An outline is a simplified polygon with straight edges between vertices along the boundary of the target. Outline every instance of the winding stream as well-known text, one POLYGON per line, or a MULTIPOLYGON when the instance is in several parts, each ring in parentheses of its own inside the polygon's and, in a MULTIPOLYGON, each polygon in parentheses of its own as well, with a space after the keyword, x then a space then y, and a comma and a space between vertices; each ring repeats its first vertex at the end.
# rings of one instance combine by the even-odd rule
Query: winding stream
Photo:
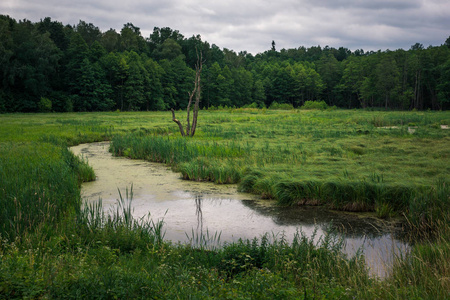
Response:
POLYGON ((213 236, 220 233, 220 242, 232 242, 240 238, 251 239, 267 233, 278 238, 283 237, 290 241, 299 229, 307 236, 311 236, 316 230, 316 240, 330 227, 342 232, 345 242, 345 252, 351 256, 362 246, 371 274, 383 277, 388 274, 394 256, 408 251, 409 246, 398 238, 398 231, 393 226, 389 226, 376 219, 355 214, 341 213, 315 207, 294 207, 285 208, 276 206, 273 201, 261 200, 254 195, 236 192, 236 185, 217 185, 212 183, 187 181, 180 179, 180 175, 173 172, 162 164, 130 159, 114 157, 108 152, 109 142, 83 144, 70 148, 73 152, 86 158, 95 171, 98 180, 82 184, 82 197, 90 201, 96 201, 101 197, 105 211, 115 206, 119 197, 118 188, 124 196, 126 189, 133 186, 133 216, 140 217, 151 214, 152 220, 164 220, 165 239, 175 242, 188 242, 198 236, 213 236))

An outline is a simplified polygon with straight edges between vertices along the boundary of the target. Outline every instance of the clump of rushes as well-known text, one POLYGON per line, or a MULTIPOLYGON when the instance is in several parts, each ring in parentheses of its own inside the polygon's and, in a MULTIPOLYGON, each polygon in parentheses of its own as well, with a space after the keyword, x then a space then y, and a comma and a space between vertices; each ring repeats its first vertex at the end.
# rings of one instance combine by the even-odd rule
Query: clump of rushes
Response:
POLYGON ((435 227, 433 237, 428 236, 424 238, 424 234, 417 231, 420 242, 415 245, 405 257, 398 257, 395 262, 392 274, 389 280, 392 284, 389 292, 393 294, 405 289, 420 291, 420 298, 439 299, 448 299, 450 292, 450 282, 449 278, 450 270, 450 222, 448 210, 442 213, 446 215, 445 217, 435 221, 435 227))
MULTIPOLYGON (((435 186, 430 189, 423 189, 415 193, 413 198, 409 204, 407 218, 408 223, 417 235, 423 237, 438 236, 442 231, 442 224, 450 224, 450 184, 445 178, 440 178, 435 186)), ((446 231, 447 236, 450 235, 446 231)))
POLYGON ((244 149, 235 144, 231 143, 226 146, 220 145, 214 142, 198 141, 182 138, 174 138, 142 135, 138 133, 135 134, 123 135, 114 137, 111 144, 111 152, 115 155, 119 156, 124 155, 131 158, 144 159, 155 162, 161 162, 171 165, 175 170, 181 171, 184 179, 212 181, 218 183, 237 183, 240 178, 240 171, 238 166, 234 163, 233 158, 242 157, 244 149))
MULTIPOLYGON (((158 245, 162 243, 164 238, 163 225, 163 221, 154 222, 151 218, 150 214, 139 219, 134 218, 132 205, 133 195, 132 185, 130 189, 127 188, 123 196, 120 190, 118 192, 119 196, 115 210, 105 212, 103 208, 101 199, 95 202, 85 202, 76 220, 76 234, 80 239, 92 247, 91 241, 96 241, 103 245, 118 250, 123 253, 131 252, 137 249, 145 250, 150 245, 158 245)), ((67 244, 76 245, 68 239, 67 244)))
POLYGON ((241 175, 239 171, 240 168, 234 164, 233 160, 222 161, 218 162, 214 160, 202 158, 196 158, 191 161, 180 164, 178 169, 181 173, 183 178, 187 180, 202 181, 211 181, 220 184, 230 184, 239 182, 241 175))

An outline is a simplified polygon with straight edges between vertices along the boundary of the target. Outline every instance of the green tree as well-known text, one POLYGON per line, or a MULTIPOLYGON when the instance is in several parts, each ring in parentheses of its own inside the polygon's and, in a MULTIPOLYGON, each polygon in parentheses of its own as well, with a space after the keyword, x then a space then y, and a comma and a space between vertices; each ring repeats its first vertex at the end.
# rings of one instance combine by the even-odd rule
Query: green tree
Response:
POLYGON ((110 85, 106 81, 105 75, 102 69, 98 63, 91 63, 87 57, 82 62, 80 67, 78 76, 75 81, 76 85, 73 89, 74 95, 74 106, 77 111, 104 111, 112 109, 114 102, 110 98, 112 90, 110 85))
POLYGON ((232 98, 232 91, 234 84, 233 76, 229 67, 225 66, 217 77, 217 83, 218 103, 216 104, 223 106, 231 107, 232 105, 231 96, 232 98))
POLYGON ((151 53, 153 54, 153 52, 158 46, 163 44, 166 39, 170 38, 178 43, 182 41, 185 37, 181 34, 180 34, 178 30, 172 30, 171 28, 167 27, 160 28, 158 27, 154 27, 154 29, 149 38, 149 45, 151 53))
POLYGON ((140 32, 140 28, 135 26, 131 22, 124 25, 121 31, 119 39, 120 51, 133 51, 139 53, 147 53, 147 45, 145 41, 140 32))
MULTIPOLYGON (((5 63, 3 77, 4 79, 3 84, 7 93, 8 91, 13 99, 12 103, 7 103, 8 110, 13 111, 37 111, 39 102, 41 98, 46 96, 52 91, 52 83, 59 70, 59 61, 61 57, 61 52, 50 38, 50 33, 46 32, 41 34, 33 23, 29 21, 25 20, 18 23, 8 21, 7 25, 3 21, 3 25, 9 27, 9 33, 13 39, 6 38, 6 43, 1 50, 5 55, 2 59, 5 63)), ((3 28, 3 35, 5 32, 5 28, 3 28)))
POLYGON ((78 24, 76 25, 75 30, 84 40, 89 46, 93 44, 95 41, 99 41, 101 37, 101 33, 100 29, 91 23, 87 23, 84 21, 80 20, 78 24))
POLYGON ((439 47, 431 47, 423 52, 421 59, 421 64, 423 72, 422 80, 424 87, 423 86, 424 93, 424 97, 429 101, 425 102, 425 108, 437 109, 441 109, 438 100, 438 87, 441 75, 446 74, 442 70, 441 66, 446 64, 447 60, 450 59, 450 52, 448 48, 444 46, 439 47))
POLYGON ((65 54, 65 71, 65 84, 68 88, 68 92, 70 93, 75 110, 87 110, 88 108, 84 105, 83 100, 78 98, 80 90, 79 81, 83 74, 82 67, 86 68, 85 59, 89 60, 89 48, 87 44, 83 38, 78 32, 72 34, 68 48, 65 54))
POLYGON ((234 84, 231 90, 232 98, 232 105, 238 107, 253 103, 252 102, 253 76, 251 72, 246 70, 242 67, 238 69, 234 69, 232 75, 234 84))
POLYGON ((377 80, 376 85, 380 93, 381 98, 384 99, 384 104, 386 110, 389 107, 391 99, 395 97, 399 87, 399 71, 397 67, 396 63, 394 59, 391 55, 384 55, 381 59, 377 66, 376 71, 376 76, 377 80))
POLYGON ((214 62, 210 67, 204 67, 203 75, 203 97, 206 102, 205 107, 215 106, 219 106, 220 98, 218 86, 218 77, 221 73, 221 68, 218 62, 214 62))
POLYGON ((0 48, 0 112, 11 111, 12 109, 12 100, 13 94, 11 90, 10 71, 12 61, 11 60, 14 54, 14 43, 12 33, 16 24, 15 20, 7 16, 0 15, 0 41, 1 39, 0 48))
POLYGON ((324 93, 325 93, 328 104, 333 105, 335 104, 336 96, 334 90, 339 83, 342 76, 342 72, 341 67, 339 62, 336 58, 332 53, 328 51, 323 54, 317 63, 317 70, 321 77, 325 85, 324 93))
POLYGON ((346 61, 345 66, 343 71, 342 82, 344 86, 351 94, 356 95, 356 98, 360 104, 361 107, 364 108, 368 105, 361 95, 362 84, 363 84, 365 78, 366 72, 361 58, 352 57, 346 61))
POLYGON ((221 66, 225 65, 224 64, 224 54, 217 45, 214 44, 213 43, 209 49, 204 49, 205 53, 206 51, 205 58, 206 64, 210 65, 216 62, 221 66))
POLYGON ((256 80, 254 83, 252 91, 252 96, 253 102, 255 102, 258 106, 259 107, 263 107, 266 99, 266 97, 263 82, 260 80, 256 80))
POLYGON ((319 96, 322 92, 324 88, 324 84, 320 76, 316 71, 311 64, 307 63, 297 63, 293 66, 295 77, 295 85, 294 90, 297 103, 296 102, 297 106, 302 106, 307 100, 312 101, 317 100, 319 96))
POLYGON ((144 80, 145 104, 145 110, 165 110, 169 109, 169 105, 164 101, 164 95, 161 80, 162 75, 164 71, 158 63, 144 55, 142 58, 143 64, 148 76, 145 76, 144 80))
POLYGON ((195 66, 197 62, 197 55, 198 51, 201 51, 202 53, 206 53, 205 58, 207 62, 210 59, 209 54, 209 44, 205 42, 206 43, 203 43, 200 35, 193 35, 193 36, 180 42, 182 47, 182 51, 185 57, 186 64, 191 68, 195 68, 195 66))
POLYGON ((95 62, 99 61, 102 57, 106 55, 107 53, 104 47, 97 41, 95 41, 91 46, 89 50, 89 55, 88 53, 91 62, 95 62))
POLYGON ((65 51, 67 48, 69 44, 69 38, 66 33, 64 26, 61 22, 53 21, 52 21, 50 17, 46 17, 38 23, 37 22, 37 27, 40 33, 43 34, 46 32, 50 33, 50 37, 55 44, 60 50, 65 51))
POLYGON ((146 102, 146 98, 145 91, 144 87, 146 82, 149 82, 148 74, 142 63, 139 55, 136 52, 132 51, 126 55, 126 61, 128 68, 128 76, 124 84, 124 96, 126 103, 126 109, 131 111, 135 110, 139 110, 146 102))
POLYGON ((108 53, 111 52, 119 50, 119 46, 120 34, 119 34, 113 29, 109 29, 109 30, 103 33, 100 40, 100 43, 105 49, 108 53))
POLYGON ((449 109, 450 107, 450 59, 448 59, 445 63, 439 66, 440 75, 439 78, 437 86, 437 96, 439 104, 441 109, 449 109))
POLYGON ((187 107, 186 96, 192 91, 190 91, 194 77, 195 72, 190 68, 186 64, 181 56, 179 56, 171 61, 165 59, 160 61, 159 64, 164 71, 161 77, 161 81, 164 93, 164 100, 168 107, 172 109, 184 109, 187 107))
MULTIPOLYGON (((176 41, 171 38, 168 38, 154 50, 153 55, 156 59, 160 60, 164 59, 173 60, 178 57, 182 55, 182 47, 176 41)), ((184 59, 184 54, 182 57, 183 61, 184 59)))

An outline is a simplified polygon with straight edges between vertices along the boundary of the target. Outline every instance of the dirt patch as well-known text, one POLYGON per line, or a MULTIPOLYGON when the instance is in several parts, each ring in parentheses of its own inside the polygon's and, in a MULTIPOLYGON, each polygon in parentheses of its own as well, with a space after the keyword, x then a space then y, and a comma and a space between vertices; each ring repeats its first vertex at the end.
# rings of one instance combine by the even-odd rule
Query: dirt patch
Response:
POLYGON ((386 129, 399 129, 399 127, 397 126, 382 126, 384 127, 379 127, 377 128, 386 129))

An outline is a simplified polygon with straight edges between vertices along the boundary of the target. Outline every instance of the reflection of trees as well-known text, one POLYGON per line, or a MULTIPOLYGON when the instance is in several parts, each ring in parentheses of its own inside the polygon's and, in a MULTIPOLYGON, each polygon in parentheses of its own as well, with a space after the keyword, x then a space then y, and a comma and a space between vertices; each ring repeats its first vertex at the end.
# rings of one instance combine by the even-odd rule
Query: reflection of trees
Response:
POLYGON ((203 196, 201 195, 196 195, 195 198, 196 213, 197 221, 197 232, 200 228, 200 233, 203 233, 203 221, 202 204, 203 196))
POLYGON ((380 237, 389 233, 393 233, 395 237, 401 239, 402 234, 400 230, 392 227, 380 220, 373 218, 360 216, 341 212, 331 211, 322 207, 313 207, 309 206, 295 207, 283 207, 272 205, 264 206, 258 205, 256 201, 250 200, 245 200, 241 202, 247 207, 266 217, 270 217, 277 225, 284 226, 293 226, 304 227, 318 224, 325 232, 335 232, 344 234, 347 237, 355 237, 353 238, 367 237, 371 238, 380 237))
POLYGON ((204 222, 202 206, 204 201, 207 201, 207 204, 211 204, 211 199, 204 199, 203 194, 196 194, 194 197, 195 208, 196 210, 195 212, 197 220, 197 227, 195 231, 192 227, 192 237, 188 236, 191 244, 197 247, 201 247, 205 249, 212 249, 219 245, 220 245, 220 238, 221 234, 220 232, 216 232, 211 235, 207 227, 204 231, 204 222))

